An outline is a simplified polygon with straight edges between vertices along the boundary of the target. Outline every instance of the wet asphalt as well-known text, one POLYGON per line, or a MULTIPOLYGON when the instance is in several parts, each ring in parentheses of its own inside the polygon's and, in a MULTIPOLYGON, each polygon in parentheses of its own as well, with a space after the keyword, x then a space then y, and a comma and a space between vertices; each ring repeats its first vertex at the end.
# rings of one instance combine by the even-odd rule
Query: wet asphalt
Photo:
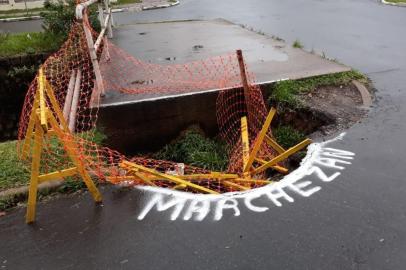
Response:
MULTIPOLYGON (((27 227, 23 222, 24 209, 16 210, 0 218, 0 269, 405 269, 406 261, 406 181, 405 177, 406 137, 405 107, 406 97, 406 9, 382 5, 372 0, 287 0, 247 1, 233 0, 213 1, 185 0, 177 7, 134 14, 123 13, 115 17, 116 23, 127 24, 137 22, 184 19, 205 19, 224 18, 233 22, 248 25, 269 35, 276 35, 291 43, 296 39, 300 40, 307 50, 323 51, 326 55, 366 73, 375 84, 377 97, 368 117, 349 129, 344 139, 333 143, 332 147, 348 150, 356 154, 353 161, 336 180, 323 186, 321 191, 307 198, 297 198, 294 203, 272 208, 265 213, 255 213, 242 209, 239 218, 228 213, 219 221, 215 222, 210 219, 201 222, 185 221, 169 221, 168 212, 151 212, 142 222, 136 218, 145 203, 145 194, 139 190, 121 191, 113 187, 103 190, 104 202, 102 206, 94 206, 88 194, 60 199, 39 205, 37 224, 27 227)), ((258 204, 267 204, 263 199, 257 199, 258 204)))

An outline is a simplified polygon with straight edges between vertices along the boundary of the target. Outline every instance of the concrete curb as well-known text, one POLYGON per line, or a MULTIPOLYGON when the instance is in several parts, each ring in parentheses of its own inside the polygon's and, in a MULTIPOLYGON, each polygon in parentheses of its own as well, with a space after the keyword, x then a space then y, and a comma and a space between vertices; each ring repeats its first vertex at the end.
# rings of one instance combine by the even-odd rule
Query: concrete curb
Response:
POLYGON ((42 17, 38 15, 34 15, 34 16, 16 17, 12 18, 8 18, 0 19, 0 22, 13 22, 20 21, 37 20, 42 18, 42 17))
MULTIPOLYGON (((35 15, 33 16, 17 17, 0 19, 0 22, 14 22, 18 21, 37 20, 42 19, 42 17, 38 15, 35 15)), ((151 10, 165 8, 172 7, 180 4, 179 0, 175 2, 162 5, 149 6, 143 7, 141 9, 142 11, 147 10, 151 10)), ((112 13, 116 13, 130 11, 131 9, 131 7, 125 7, 121 8, 118 8, 112 9, 112 13)))
POLYGON ((155 9, 166 8, 174 6, 179 5, 180 2, 178 1, 175 2, 162 5, 151 6, 147 7, 142 7, 142 10, 151 10, 155 9))
POLYGON ((364 84, 363 84, 358 81, 355 80, 351 82, 353 83, 353 84, 358 90, 361 95, 362 100, 363 104, 364 107, 368 108, 372 106, 372 97, 370 93, 367 88, 366 88, 364 84))
POLYGON ((385 0, 381 0, 382 3, 388 5, 403 7, 406 7, 406 3, 397 3, 389 2, 385 0))
MULTIPOLYGON (((0 191, 0 200, 4 200, 18 196, 24 195, 26 196, 28 195, 29 185, 25 186, 10 189, 2 191, 0 191)), ((38 192, 48 189, 54 190, 60 187, 65 182, 62 180, 53 180, 55 181, 45 182, 38 185, 38 192)))

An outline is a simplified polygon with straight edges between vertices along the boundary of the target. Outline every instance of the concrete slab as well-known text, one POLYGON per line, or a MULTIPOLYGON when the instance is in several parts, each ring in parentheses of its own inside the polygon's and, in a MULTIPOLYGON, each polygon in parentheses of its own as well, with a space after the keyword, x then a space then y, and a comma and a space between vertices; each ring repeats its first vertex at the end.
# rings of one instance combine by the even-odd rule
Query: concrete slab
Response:
MULTIPOLYGON (((283 42, 249 30, 224 20, 202 21, 177 21, 153 23, 145 23, 119 26, 115 31, 114 43, 138 59, 147 62, 159 64, 180 64, 222 55, 242 49, 249 70, 254 73, 258 84, 263 84, 285 79, 296 79, 331 73, 346 71, 351 68, 295 48, 283 42)), ((117 105, 154 99, 167 98, 167 94, 147 94, 137 95, 114 92, 107 89, 107 96, 101 100, 101 107, 117 105)), ((168 96, 177 96, 181 93, 172 93, 168 96)), ((206 89, 216 91, 219 89, 206 89)), ((193 94, 193 91, 185 94, 193 94)))

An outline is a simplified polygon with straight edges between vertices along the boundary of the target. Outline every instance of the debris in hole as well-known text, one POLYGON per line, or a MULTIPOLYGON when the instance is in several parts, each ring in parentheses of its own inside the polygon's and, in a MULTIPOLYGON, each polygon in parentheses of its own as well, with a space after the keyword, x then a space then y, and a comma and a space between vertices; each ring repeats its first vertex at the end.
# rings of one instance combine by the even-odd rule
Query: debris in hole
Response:
POLYGON ((131 82, 131 84, 146 85, 153 84, 153 80, 152 79, 150 80, 144 80, 140 79, 142 80, 136 80, 131 82))
POLYGON ((202 49, 205 47, 202 45, 194 45, 193 47, 194 48, 192 49, 196 51, 202 49))

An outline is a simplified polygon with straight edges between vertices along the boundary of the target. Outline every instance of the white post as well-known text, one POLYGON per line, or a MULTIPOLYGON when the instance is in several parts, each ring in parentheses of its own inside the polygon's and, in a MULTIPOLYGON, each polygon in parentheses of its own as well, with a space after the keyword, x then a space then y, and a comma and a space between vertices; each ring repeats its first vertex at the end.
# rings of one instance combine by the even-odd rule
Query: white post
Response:
POLYGON ((76 117, 79 101, 80 92, 81 80, 81 73, 80 69, 78 69, 75 84, 74 91, 71 109, 70 111, 69 122, 69 129, 73 134, 75 131, 76 121, 76 117))
MULTIPOLYGON (((98 60, 97 57, 95 46, 92 35, 90 29, 85 25, 87 24, 82 23, 89 51, 89 53, 92 63, 95 75, 96 84, 97 88, 95 87, 96 91, 98 91, 97 95, 103 96, 105 95, 105 91, 102 78, 98 60)), ((75 10, 77 20, 82 20, 85 16, 85 21, 89 21, 86 13, 84 13, 86 7, 99 1, 100 0, 89 0, 77 5, 75 10)), ((101 4, 99 5, 99 21, 103 14, 102 7, 100 11, 101 4)), ((110 16, 107 18, 111 17, 111 9, 110 11, 110 16)), ((91 96, 94 96, 94 90, 91 96)), ((103 27, 103 21, 101 21, 103 27)))
POLYGON ((100 24, 101 27, 104 27, 104 14, 103 7, 101 3, 99 3, 98 6, 98 17, 100 24))
POLYGON ((106 11, 109 12, 110 16, 110 20, 108 21, 107 28, 107 34, 108 38, 113 38, 113 34, 112 29, 113 20, 112 11, 110 7, 109 9, 110 1, 108 0, 104 0, 104 6, 106 11))
POLYGON ((76 72, 77 71, 73 70, 72 71, 69 83, 64 105, 63 112, 64 119, 68 122, 69 118, 69 114, 71 109, 72 100, 74 91, 75 81, 76 76, 76 72))
POLYGON ((97 58, 96 52, 94 46, 92 35, 90 31, 87 26, 83 23, 83 27, 85 34, 88 47, 90 56, 92 63, 95 75, 97 90, 101 96, 105 96, 105 92, 101 74, 99 64, 97 58))

